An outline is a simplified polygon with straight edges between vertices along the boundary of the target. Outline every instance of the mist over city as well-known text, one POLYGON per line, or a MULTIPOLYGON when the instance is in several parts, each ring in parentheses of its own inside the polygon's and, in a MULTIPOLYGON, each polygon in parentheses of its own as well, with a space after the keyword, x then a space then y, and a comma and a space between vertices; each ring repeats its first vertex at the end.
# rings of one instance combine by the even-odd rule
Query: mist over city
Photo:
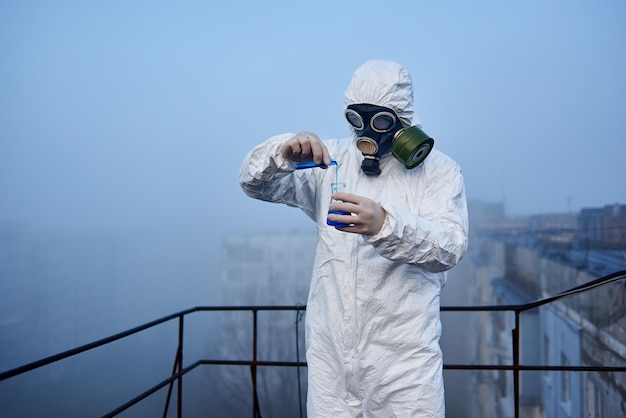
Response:
MULTIPOLYGON (((237 260, 247 263, 246 254, 225 256, 225 248, 256 237, 303 236, 301 252, 303 271, 312 264, 316 226, 300 209, 249 199, 240 188, 239 175, 243 159, 254 146, 280 133, 315 132, 322 138, 350 138, 342 97, 354 70, 369 58, 391 59, 409 68, 414 82, 415 116, 438 148, 460 163, 468 200, 475 204, 475 218, 485 219, 479 208, 496 204, 510 222, 536 215, 577 215, 584 209, 626 205, 626 186, 622 160, 626 152, 624 107, 626 94, 626 4, 620 1, 529 1, 518 4, 489 1, 443 3, 401 0, 389 7, 375 2, 205 2, 20 2, 11 0, 0 3, 0 268, 0 352, 0 372, 103 338, 169 314, 197 306, 306 304, 308 278, 280 294, 280 280, 298 280, 286 272, 300 267, 287 263, 264 290, 254 279, 237 295, 223 285, 224 272, 237 260)), ((94 392, 103 391, 92 411, 98 417, 170 374, 176 350, 176 332, 175 324, 60 366, 0 382, 0 403, 11 404, 0 416, 20 417, 46 410, 61 397, 67 410, 88 411, 78 404, 94 392), (50 379, 57 390, 22 391, 50 379), (117 365, 127 371, 106 376, 117 365), (66 400, 69 391, 82 400, 66 400)), ((214 313, 189 321, 186 359, 219 353, 224 342, 214 313)), ((198 409, 207 405, 206 393, 214 393, 209 372, 194 373, 185 384, 198 409)), ((452 272, 441 303, 466 304, 462 265, 452 272)), ((162 412, 162 398, 144 407, 144 416, 162 412)), ((284 320, 287 338, 293 342, 293 317, 284 320)), ((185 416, 206 416, 190 407, 185 416)))

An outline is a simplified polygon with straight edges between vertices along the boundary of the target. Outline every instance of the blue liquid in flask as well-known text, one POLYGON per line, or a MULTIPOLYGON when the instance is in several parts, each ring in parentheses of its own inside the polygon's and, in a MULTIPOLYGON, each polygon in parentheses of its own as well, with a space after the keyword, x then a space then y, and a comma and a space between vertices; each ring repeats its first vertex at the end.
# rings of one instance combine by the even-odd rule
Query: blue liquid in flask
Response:
MULTIPOLYGON (((333 221, 327 218, 327 222, 326 220, 327 225, 337 227, 347 227, 351 225, 349 224, 333 221)), ((329 210, 328 213, 329 214, 347 215, 351 215, 351 213, 349 212, 333 210, 329 210)))
MULTIPOLYGON (((338 164, 335 163, 335 183, 332 184, 332 192, 334 193, 338 191, 345 191, 345 183, 340 183, 338 180, 338 164)), ((341 222, 333 221, 327 218, 326 222, 328 226, 339 227, 347 227, 351 225, 346 223, 341 222)), ((328 213, 329 214, 345 215, 350 216, 351 214, 350 212, 335 210, 330 210, 329 208, 328 213)), ((331 197, 330 203, 335 202, 331 197)))

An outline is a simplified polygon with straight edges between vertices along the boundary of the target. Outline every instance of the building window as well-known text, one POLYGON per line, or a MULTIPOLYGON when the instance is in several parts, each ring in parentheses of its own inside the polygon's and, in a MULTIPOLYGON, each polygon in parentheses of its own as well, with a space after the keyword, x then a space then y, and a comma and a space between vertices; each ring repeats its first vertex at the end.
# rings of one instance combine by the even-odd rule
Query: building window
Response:
POLYGON ((594 407, 593 409, 594 417, 601 418, 604 416, 604 408, 602 408, 603 403, 602 400, 602 393, 598 387, 594 385, 594 407))
POLYGON ((594 416, 598 418, 602 418, 604 416, 603 413, 603 400, 601 391, 596 387, 595 390, 595 399, 594 416))
MULTIPOLYGON (((570 394, 571 390, 570 371, 561 371, 561 401, 564 403, 569 403, 571 399, 570 394)), ((561 365, 566 367, 570 366, 569 360, 565 354, 561 352, 561 365)))
POLYGON ((603 418, 603 406, 602 395, 601 391, 592 380, 587 380, 587 388, 588 404, 587 408, 588 412, 588 418, 603 418))

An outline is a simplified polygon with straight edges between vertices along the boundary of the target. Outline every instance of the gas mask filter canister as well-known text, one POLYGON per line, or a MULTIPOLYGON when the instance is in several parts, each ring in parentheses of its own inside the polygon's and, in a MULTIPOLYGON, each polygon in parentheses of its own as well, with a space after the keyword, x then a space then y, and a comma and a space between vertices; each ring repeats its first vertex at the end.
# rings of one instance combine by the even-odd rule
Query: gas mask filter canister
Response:
POLYGON ((385 107, 369 104, 352 104, 347 107, 345 114, 346 118, 357 134, 356 145, 363 155, 362 169, 366 175, 380 175, 379 158, 389 152, 408 169, 416 168, 428 155, 434 146, 434 140, 417 126, 405 128, 393 110, 385 107))

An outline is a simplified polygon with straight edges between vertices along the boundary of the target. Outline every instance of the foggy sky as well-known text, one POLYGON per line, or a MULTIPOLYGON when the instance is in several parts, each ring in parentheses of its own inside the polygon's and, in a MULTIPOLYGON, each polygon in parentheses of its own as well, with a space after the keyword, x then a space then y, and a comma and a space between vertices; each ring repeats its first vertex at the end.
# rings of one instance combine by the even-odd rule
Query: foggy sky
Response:
POLYGON ((409 67, 415 83, 415 110, 424 128, 436 141, 436 146, 461 163, 469 199, 506 202, 507 213, 514 216, 544 212, 562 212, 626 201, 621 157, 626 154, 624 106, 626 87, 626 3, 622 1, 536 1, 514 4, 490 1, 440 3, 399 1, 391 9, 376 2, 311 2, 308 6, 292 1, 222 3, 214 7, 205 2, 85 2, 4 1, 0 6, 0 189, 0 219, 53 229, 122 228, 139 225, 198 225, 217 233, 265 228, 279 221, 286 228, 311 227, 307 218, 296 210, 254 201, 242 194, 236 179, 246 151, 273 134, 303 130, 315 131, 323 137, 347 137, 348 129, 342 113, 343 93, 355 68, 369 58, 391 58, 409 67))

